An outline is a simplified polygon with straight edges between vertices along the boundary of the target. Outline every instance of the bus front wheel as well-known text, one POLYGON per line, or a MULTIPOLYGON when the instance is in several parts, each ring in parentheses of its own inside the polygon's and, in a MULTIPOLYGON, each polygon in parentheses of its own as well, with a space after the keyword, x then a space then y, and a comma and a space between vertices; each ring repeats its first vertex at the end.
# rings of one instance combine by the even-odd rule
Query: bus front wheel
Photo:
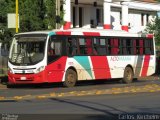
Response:
POLYGON ((126 67, 124 71, 124 75, 122 81, 124 82, 122 83, 127 83, 128 84, 132 82, 133 80, 133 69, 132 71, 131 67, 126 67))
POLYGON ((74 87, 76 83, 77 79, 77 75, 75 71, 71 69, 68 69, 65 76, 65 80, 63 84, 65 87, 74 87))

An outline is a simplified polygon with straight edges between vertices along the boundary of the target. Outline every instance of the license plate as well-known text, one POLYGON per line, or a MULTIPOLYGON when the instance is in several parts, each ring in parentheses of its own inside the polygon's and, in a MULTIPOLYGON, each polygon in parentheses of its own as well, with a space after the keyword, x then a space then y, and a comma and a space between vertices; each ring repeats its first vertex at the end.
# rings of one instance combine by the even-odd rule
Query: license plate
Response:
POLYGON ((21 77, 20 80, 26 80, 26 77, 21 77))

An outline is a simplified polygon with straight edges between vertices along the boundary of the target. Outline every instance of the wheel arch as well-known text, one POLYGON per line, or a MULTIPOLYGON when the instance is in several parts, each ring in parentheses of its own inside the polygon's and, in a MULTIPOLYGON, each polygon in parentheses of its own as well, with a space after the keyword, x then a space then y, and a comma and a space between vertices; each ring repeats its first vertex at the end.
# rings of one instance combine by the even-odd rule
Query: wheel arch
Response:
POLYGON ((124 71, 126 67, 130 67, 132 69, 133 75, 134 77, 134 70, 132 65, 128 64, 124 69, 124 71))
POLYGON ((77 78, 78 80, 78 76, 76 68, 72 66, 71 66, 69 67, 68 67, 66 71, 70 69, 71 69, 76 72, 77 78))

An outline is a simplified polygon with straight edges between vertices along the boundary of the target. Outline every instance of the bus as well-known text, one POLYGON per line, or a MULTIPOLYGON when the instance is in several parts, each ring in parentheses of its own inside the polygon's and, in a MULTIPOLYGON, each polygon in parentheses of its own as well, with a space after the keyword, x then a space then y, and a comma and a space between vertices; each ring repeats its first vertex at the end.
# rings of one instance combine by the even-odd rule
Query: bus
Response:
POLYGON ((121 78, 124 83, 131 83, 134 78, 149 76, 155 73, 156 63, 155 48, 155 44, 153 35, 147 35, 143 34, 131 33, 124 31, 107 30, 87 29, 78 29, 74 29, 64 30, 57 30, 38 32, 34 32, 20 33, 15 35, 11 44, 9 55, 8 66, 8 75, 9 85, 22 84, 53 83, 57 82, 61 82, 67 87, 71 87, 75 86, 77 81, 82 80, 107 80, 115 78, 121 78))

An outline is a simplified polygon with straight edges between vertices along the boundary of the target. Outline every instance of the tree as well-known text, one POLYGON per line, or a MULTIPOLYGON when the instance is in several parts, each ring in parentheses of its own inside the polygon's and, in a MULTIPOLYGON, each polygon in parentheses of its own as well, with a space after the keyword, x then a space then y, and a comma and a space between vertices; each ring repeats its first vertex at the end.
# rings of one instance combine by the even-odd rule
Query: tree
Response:
POLYGON ((19 8, 20 24, 20 31, 23 32, 30 31, 43 30, 47 29, 47 26, 45 22, 46 9, 45 8, 44 0, 21 0, 19 3, 19 8))
POLYGON ((55 27, 56 23, 56 0, 46 0, 45 5, 46 3, 46 15, 47 17, 46 22, 48 25, 48 29, 54 29, 56 26, 55 27))
MULTIPOLYGON (((56 20, 56 0, 19 0, 19 15, 20 25, 19 32, 35 31, 40 30, 52 29, 55 28, 56 20)), ((0 40, 10 40, 13 35, 14 33, 15 35, 15 29, 8 29, 7 26, 7 14, 10 13, 15 13, 15 0, 0 0, 0 36, 0 40)))
POLYGON ((15 0, 0 0, 0 7, 1 5, 0 10, 0 41, 6 42, 12 39, 10 38, 13 36, 14 32, 14 30, 12 29, 8 29, 7 26, 7 13, 12 13, 14 12, 15 0))
POLYGON ((149 23, 148 24, 146 27, 145 32, 149 33, 153 33, 155 35, 156 45, 158 45, 159 47, 160 43, 160 18, 158 18, 158 15, 155 20, 149 23))
MULTIPOLYGON (((146 27, 145 32, 150 33, 154 33, 155 37, 156 45, 159 46, 160 46, 160 16, 157 15, 155 20, 154 20, 149 23, 148 24, 146 27)), ((156 0, 159 2, 160 2, 160 0, 156 0)))

